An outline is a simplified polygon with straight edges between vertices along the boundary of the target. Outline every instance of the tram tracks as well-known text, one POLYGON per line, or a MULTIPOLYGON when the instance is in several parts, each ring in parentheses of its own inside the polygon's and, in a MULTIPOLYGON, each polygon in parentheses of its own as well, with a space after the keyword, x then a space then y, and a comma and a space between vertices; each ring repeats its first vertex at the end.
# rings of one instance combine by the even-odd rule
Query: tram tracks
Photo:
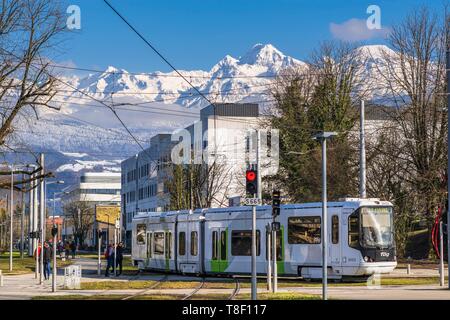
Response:
POLYGON ((200 282, 199 286, 198 286, 191 292, 182 298, 181 300, 187 300, 191 298, 193 296, 200 290, 202 289, 205 283, 205 278, 201 278, 201 282, 200 282))
POLYGON ((164 275, 161 279, 157 281, 150 286, 138 292, 123 298, 123 299, 120 300, 129 300, 136 297, 141 295, 145 295, 149 290, 152 290, 159 286, 160 284, 164 282, 168 279, 168 275, 164 275))
POLYGON ((235 282, 235 287, 232 293, 229 297, 228 300, 234 300, 237 295, 239 294, 240 288, 240 283, 238 279, 236 278, 234 278, 235 282))

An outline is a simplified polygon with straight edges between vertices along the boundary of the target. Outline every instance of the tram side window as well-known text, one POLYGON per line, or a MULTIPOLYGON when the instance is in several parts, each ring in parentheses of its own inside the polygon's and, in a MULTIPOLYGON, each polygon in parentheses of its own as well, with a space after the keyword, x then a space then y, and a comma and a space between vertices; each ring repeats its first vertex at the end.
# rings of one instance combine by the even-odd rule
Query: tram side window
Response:
MULTIPOLYGON (((281 232, 277 232, 276 241, 277 259, 277 261, 281 261, 283 260, 282 255, 283 254, 282 249, 282 245, 281 240, 282 236, 281 232)), ((268 260, 268 247, 270 244, 271 251, 272 249, 272 243, 269 244, 268 242, 269 238, 269 232, 266 232, 266 244, 267 242, 266 249, 266 260, 268 260)), ((270 234, 272 235, 271 231, 270 234)), ((270 253, 273 254, 273 252, 270 253)))
POLYGON ((321 244, 321 216, 309 216, 307 217, 290 217, 288 220, 288 244, 321 244))
POLYGON ((154 233, 154 245, 153 250, 154 254, 161 255, 165 254, 164 253, 164 233, 162 232, 156 232, 158 233, 154 233))
POLYGON ((198 252, 198 235, 196 231, 192 231, 191 234, 191 243, 190 252, 192 256, 197 256, 198 252))
POLYGON ((339 240, 339 218, 337 215, 333 215, 332 218, 332 243, 334 244, 338 244, 339 240))
POLYGON ((186 236, 185 232, 179 232, 179 254, 180 256, 184 256, 186 252, 186 236))
POLYGON ((144 224, 138 224, 136 230, 136 243, 139 245, 145 245, 145 241, 146 225, 144 224))
POLYGON ((213 231, 212 234, 212 260, 217 260, 218 258, 218 250, 217 252, 218 246, 218 233, 217 231, 213 231))
POLYGON ((222 260, 226 260, 227 258, 226 243, 227 239, 226 235, 226 231, 221 231, 220 245, 221 249, 220 254, 221 257, 219 258, 222 260))
MULTIPOLYGON (((231 245, 232 248, 230 253, 234 256, 251 256, 252 232, 251 230, 233 230, 232 232, 231 245)), ((256 240, 257 246, 257 256, 261 255, 260 254, 260 232, 261 231, 257 230, 256 234, 257 242, 256 240)))
POLYGON ((359 212, 353 214, 348 217, 348 241, 349 247, 357 248, 359 245, 359 215, 358 217, 359 212))

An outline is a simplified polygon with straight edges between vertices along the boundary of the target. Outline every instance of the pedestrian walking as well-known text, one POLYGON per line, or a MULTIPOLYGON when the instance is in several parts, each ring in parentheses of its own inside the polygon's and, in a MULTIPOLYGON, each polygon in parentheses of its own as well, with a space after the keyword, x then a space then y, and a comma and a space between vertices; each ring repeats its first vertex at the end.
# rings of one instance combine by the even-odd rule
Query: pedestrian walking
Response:
MULTIPOLYGON (((37 247, 34 252, 34 258, 39 260, 40 259, 40 255, 42 250, 41 249, 42 245, 41 247, 41 243, 38 243, 37 247)), ((39 269, 38 272, 40 272, 40 264, 37 265, 39 265, 39 269)))
POLYGON ((51 272, 51 268, 50 264, 52 259, 52 254, 53 256, 52 250, 50 247, 48 242, 45 242, 43 252, 44 273, 44 279, 47 280, 49 279, 51 272))
POLYGON ((61 241, 60 240, 57 244, 57 249, 59 257, 62 258, 62 254, 63 250, 64 249, 61 241))
POLYGON ((114 267, 114 249, 112 245, 110 244, 109 244, 105 251, 105 257, 107 260, 107 265, 105 273, 105 277, 109 277, 109 269, 114 267))
POLYGON ((71 247, 72 255, 72 259, 75 259, 76 257, 76 249, 77 247, 75 242, 74 240, 71 244, 70 249, 71 247))
POLYGON ((65 244, 65 255, 66 259, 69 259, 70 257, 70 245, 68 241, 65 244))
POLYGON ((123 244, 124 243, 120 242, 117 247, 116 252, 117 255, 116 260, 116 269, 119 268, 119 273, 116 275, 119 276, 122 274, 123 260, 123 244))

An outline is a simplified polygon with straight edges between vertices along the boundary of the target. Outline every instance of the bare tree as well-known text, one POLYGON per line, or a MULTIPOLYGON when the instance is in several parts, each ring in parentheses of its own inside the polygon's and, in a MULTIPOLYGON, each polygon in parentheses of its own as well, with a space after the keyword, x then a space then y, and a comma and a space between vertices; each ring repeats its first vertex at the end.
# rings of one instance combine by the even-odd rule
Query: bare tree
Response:
POLYGON ((296 70, 288 70, 280 76, 280 81, 274 86, 272 94, 276 102, 274 108, 269 110, 267 127, 278 129, 280 137, 280 169, 277 175, 269 178, 274 186, 284 191, 292 201, 305 201, 318 200, 321 194, 320 173, 320 163, 321 155, 318 143, 312 140, 314 133, 325 130, 338 132, 339 136, 331 142, 329 157, 329 169, 330 198, 336 198, 357 193, 357 163, 354 136, 350 135, 356 124, 357 115, 355 107, 366 93, 361 73, 365 60, 356 46, 338 42, 325 42, 314 52, 306 67, 296 70))
MULTIPOLYGON (((38 107, 53 107, 51 102, 56 93, 57 81, 55 77, 51 75, 51 69, 49 57, 50 51, 56 47, 61 40, 60 36, 65 28, 62 9, 59 1, 43 0, 2 0, 0 4, 0 146, 10 148, 9 143, 16 124, 19 117, 26 119, 34 114, 38 118, 38 107)), ((0 172, 0 175, 10 174, 10 172, 0 172)), ((5 184, 0 183, 0 188, 6 188, 5 184)), ((27 183, 29 181, 24 181, 16 185, 27 183)), ((35 177, 39 179, 44 177, 35 177)))
POLYGON ((224 206, 228 199, 228 195, 227 191, 234 177, 231 166, 227 166, 224 162, 220 161, 216 158, 208 164, 177 165, 173 164, 168 168, 168 174, 165 182, 170 196, 170 209, 174 210, 202 208, 207 208, 213 206, 224 206))
POLYGON ((386 189, 395 197, 404 193, 409 202, 396 202, 401 213, 406 214, 406 210, 414 210, 414 214, 421 214, 427 219, 430 230, 438 207, 443 205, 446 197, 446 187, 441 183, 446 171, 447 155, 447 118, 445 88, 446 84, 445 78, 446 24, 448 17, 446 10, 442 16, 431 13, 426 7, 409 14, 405 20, 393 27, 388 41, 393 51, 384 50, 383 57, 384 63, 377 66, 379 78, 384 82, 391 101, 395 106, 390 115, 392 124, 384 136, 384 142, 388 147, 378 148, 378 164, 371 166, 385 170, 380 174, 388 178, 386 189), (396 195, 399 191, 397 187, 400 183, 402 191, 396 195))
POLYGON ((71 226, 73 229, 74 235, 77 242, 82 247, 87 236, 88 232, 92 227, 94 223, 94 207, 90 205, 85 201, 73 201, 66 204, 63 209, 66 217, 68 217, 68 226, 71 226))

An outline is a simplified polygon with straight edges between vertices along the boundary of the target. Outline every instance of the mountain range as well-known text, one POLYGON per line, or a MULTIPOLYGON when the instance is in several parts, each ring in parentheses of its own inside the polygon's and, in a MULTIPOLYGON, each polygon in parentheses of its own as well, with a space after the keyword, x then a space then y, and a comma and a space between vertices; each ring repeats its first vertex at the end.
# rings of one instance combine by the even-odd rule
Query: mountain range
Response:
MULTIPOLYGON (((104 71, 92 72, 83 76, 72 74, 64 74, 59 90, 54 102, 59 111, 47 108, 39 110, 39 121, 31 114, 18 120, 14 137, 14 143, 17 148, 47 152, 52 170, 73 180, 83 171, 116 171, 120 169, 120 161, 139 151, 140 147, 128 134, 110 109, 112 107, 121 119, 139 140, 141 145, 148 146, 149 138, 158 133, 166 133, 197 120, 200 109, 210 103, 205 98, 212 102, 257 102, 264 105, 271 102, 269 91, 279 73, 287 68, 305 68, 307 63, 286 55, 270 44, 256 44, 246 54, 237 58, 227 55, 212 67, 209 71, 197 70, 179 70, 185 79, 181 78, 176 72, 131 73, 123 69, 110 66, 104 71), (187 79, 204 97, 189 85, 187 79)), ((373 77, 373 70, 383 57, 382 52, 391 50, 384 46, 366 46, 359 48, 368 57, 364 77, 373 77)), ((374 96, 383 94, 374 92, 374 96)))

